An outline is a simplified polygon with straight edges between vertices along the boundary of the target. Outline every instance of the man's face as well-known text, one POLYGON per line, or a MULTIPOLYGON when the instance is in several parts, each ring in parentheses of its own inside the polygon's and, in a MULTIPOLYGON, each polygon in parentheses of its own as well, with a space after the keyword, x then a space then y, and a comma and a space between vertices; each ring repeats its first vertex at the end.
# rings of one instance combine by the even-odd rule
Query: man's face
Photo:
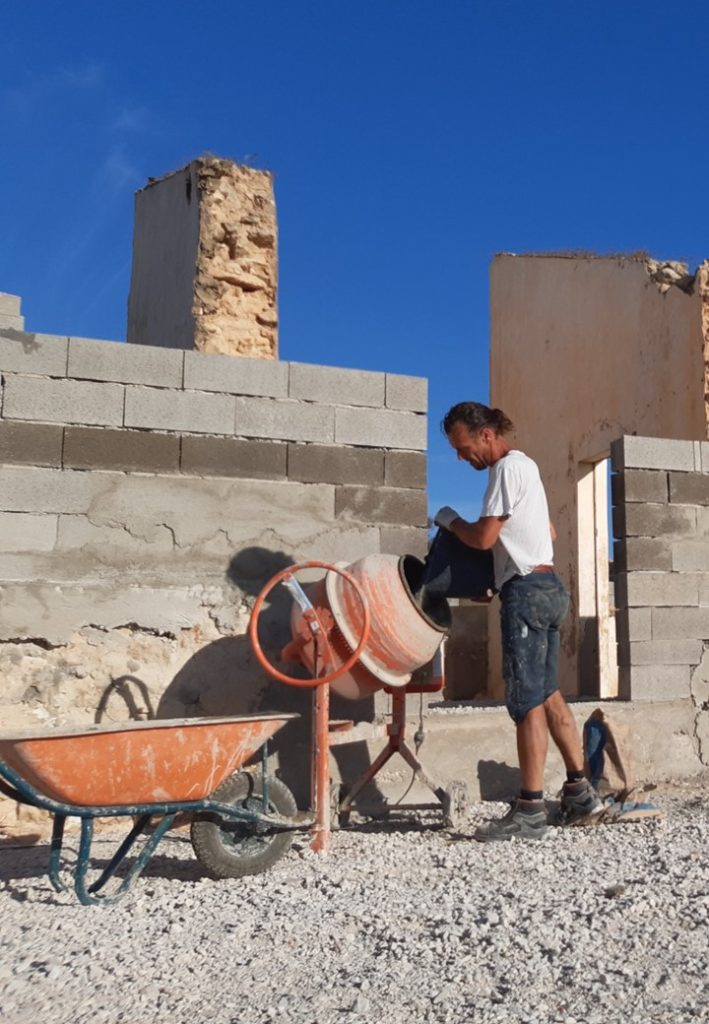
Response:
POLYGON ((483 470, 488 468, 493 464, 492 449, 492 442, 495 434, 488 426, 474 433, 461 422, 457 422, 452 427, 447 436, 450 444, 456 452, 458 459, 468 462, 475 470, 483 470))

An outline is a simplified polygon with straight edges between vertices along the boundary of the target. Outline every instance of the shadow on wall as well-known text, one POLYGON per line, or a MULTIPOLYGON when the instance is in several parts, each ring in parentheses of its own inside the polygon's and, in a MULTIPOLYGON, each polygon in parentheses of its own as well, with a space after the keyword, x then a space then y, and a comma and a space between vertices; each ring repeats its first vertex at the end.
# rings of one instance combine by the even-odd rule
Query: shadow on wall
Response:
MULTIPOLYGON (((288 723, 270 742, 270 750, 277 755, 279 775, 293 791, 301 807, 309 803, 312 705, 312 689, 286 685, 270 678, 259 665, 246 635, 222 637, 206 645, 190 657, 166 688, 157 707, 153 708, 146 685, 138 676, 126 675, 113 679, 103 694, 94 719, 101 722, 111 697, 119 697, 124 703, 131 720, 192 717, 213 717, 277 712, 298 713, 301 717, 288 723)), ((254 599, 269 580, 283 569, 295 564, 290 554, 259 547, 241 550, 231 559, 225 574, 227 581, 241 594, 254 599)), ((284 587, 277 587, 270 594, 259 619, 259 634, 265 655, 277 667, 293 676, 308 677, 304 669, 280 663, 280 651, 291 638, 289 626, 292 600, 284 587)), ((332 749, 343 780, 357 779, 370 764, 366 743, 359 742, 332 749)), ((331 717, 371 722, 374 714, 374 697, 359 701, 347 701, 332 694, 331 699, 331 717)))
POLYGON ((478 765, 478 779, 481 801, 494 801, 513 800, 518 793, 521 782, 519 768, 494 760, 479 760, 478 765))
POLYGON ((102 695, 101 699, 95 713, 95 722, 98 724, 102 722, 106 713, 109 702, 114 695, 120 698, 124 703, 130 720, 135 721, 151 720, 158 717, 153 707, 147 686, 139 677, 131 675, 125 675, 113 679, 102 695))

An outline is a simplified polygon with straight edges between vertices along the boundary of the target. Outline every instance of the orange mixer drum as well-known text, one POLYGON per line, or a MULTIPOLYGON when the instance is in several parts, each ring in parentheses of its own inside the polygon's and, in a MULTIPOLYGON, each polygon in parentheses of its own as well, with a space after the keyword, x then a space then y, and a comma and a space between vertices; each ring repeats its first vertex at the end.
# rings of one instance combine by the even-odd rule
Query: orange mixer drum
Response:
MULTIPOLYGON (((357 663, 351 671, 331 683, 332 692, 350 699, 360 699, 383 687, 405 687, 414 671, 432 660, 451 624, 451 614, 447 602, 441 599, 430 605, 421 602, 418 587, 424 564, 414 556, 375 554, 364 557, 348 566, 338 563, 352 574, 360 585, 368 601, 371 614, 371 630, 369 639, 357 663)), ((305 588, 313 605, 330 613, 334 624, 328 635, 336 666, 342 665, 355 648, 362 633, 363 618, 361 605, 352 586, 339 574, 329 571, 324 580, 305 588)), ((294 638, 301 634, 302 611, 294 604, 290 627, 294 638)), ((309 670, 313 670, 313 644, 306 644, 301 653, 301 659, 309 670)))

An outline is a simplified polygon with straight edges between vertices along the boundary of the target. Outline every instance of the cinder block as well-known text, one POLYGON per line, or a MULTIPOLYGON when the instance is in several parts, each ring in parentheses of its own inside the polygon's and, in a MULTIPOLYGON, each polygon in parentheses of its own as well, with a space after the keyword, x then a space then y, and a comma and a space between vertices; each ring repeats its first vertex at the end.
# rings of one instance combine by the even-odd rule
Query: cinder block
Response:
POLYGON ((615 541, 614 546, 614 564, 616 572, 624 572, 642 570, 670 571, 674 569, 671 542, 663 538, 630 537, 623 541, 615 541))
POLYGON ((176 560, 160 568, 162 582, 176 578, 189 581, 200 566, 223 583, 224 573, 235 553, 240 565, 233 569, 237 577, 257 555, 247 550, 255 545, 273 549, 274 542, 292 557, 307 553, 307 557, 316 557, 319 536, 334 531, 334 485, 307 485, 284 480, 275 480, 104 472, 76 473, 65 470, 60 476, 77 476, 91 479, 93 488, 82 504, 66 510, 86 514, 96 527, 123 527, 135 537, 145 539, 145 559, 151 558, 151 545, 157 533, 170 533, 177 551, 176 560))
MULTIPOLYGON (((664 572, 629 572, 626 578, 628 606, 663 607, 675 607, 684 606, 696 608, 699 600, 699 580, 696 574, 664 572)), ((616 576, 616 594, 619 587, 619 578, 616 576)), ((619 574, 620 578, 625 574, 619 574)))
POLYGON ((690 506, 679 506, 645 503, 629 503, 624 506, 625 536, 694 538, 697 527, 697 517, 696 510, 690 506))
POLYGON ((620 541, 613 541, 610 551, 609 571, 610 583, 611 587, 614 587, 615 576, 621 573, 625 573, 627 570, 625 563, 625 550, 624 543, 620 541))
POLYGON ((699 606, 703 608, 709 606, 709 575, 700 572, 699 577, 699 606))
POLYGON ((182 381, 184 352, 179 350, 98 340, 70 337, 68 343, 68 376, 73 378, 150 385, 168 388, 182 388, 182 381))
POLYGON ((180 436, 147 431, 67 427, 65 433, 63 465, 70 468, 173 473, 179 471, 180 436))
POLYGON ((693 442, 689 440, 677 440, 626 435, 611 444, 611 456, 613 472, 619 472, 628 468, 643 469, 670 470, 693 472, 695 468, 693 442))
POLYGON ((65 563, 57 573, 57 562, 54 552, 23 552, 0 553, 0 581, 4 581, 0 589, 4 592, 0 596, 0 634, 4 633, 9 638, 16 638, 21 635, 33 637, 37 635, 37 621, 39 617, 42 624, 41 636, 48 639, 48 635, 45 631, 45 613, 49 605, 38 606, 37 599, 33 604, 31 620, 25 614, 21 619, 17 608, 4 605, 2 600, 8 592, 9 586, 14 591, 15 586, 23 581, 29 583, 31 589, 35 594, 42 581, 52 580, 51 600, 57 601, 57 593, 54 587, 58 578, 65 578, 68 567, 65 563), (8 620, 21 624, 19 629, 8 634, 4 631, 8 620), (30 632, 28 628, 30 621, 34 627, 30 632), (60 575, 63 568, 64 577, 60 575))
POLYGON ((39 377, 11 376, 6 379, 3 406, 3 417, 11 419, 34 420, 72 424, 106 425, 121 426, 123 418, 124 388, 118 384, 86 382, 67 379, 51 379, 39 377))
POLYGON ((170 529, 162 524, 152 523, 141 523, 139 527, 126 528, 121 522, 111 523, 96 526, 84 515, 67 515, 61 514, 59 520, 56 547, 57 552, 75 551, 92 560, 99 556, 103 570, 108 565, 115 569, 125 565, 124 555, 128 557, 132 566, 139 565, 143 571, 150 571, 156 558, 161 560, 164 580, 169 579, 170 573, 169 559, 174 553, 174 540, 170 529))
POLYGON ((197 392, 184 392, 162 389, 127 386, 126 391, 125 414, 125 426, 161 430, 170 430, 194 433, 234 434, 234 398, 229 395, 206 394, 197 392))
POLYGON ((652 639, 652 631, 651 620, 652 612, 650 608, 640 607, 629 608, 625 607, 616 610, 616 633, 619 644, 635 641, 647 641, 652 639))
POLYGON ((64 376, 67 368, 67 360, 68 338, 64 336, 57 336, 15 331, 0 332, 0 372, 19 373, 55 376, 64 376))
POLYGON ((193 475, 235 477, 259 479, 283 479, 287 472, 287 445, 283 443, 239 440, 234 438, 204 437, 182 436, 182 473, 193 475))
POLYGON ((386 407, 391 409, 425 413, 428 407, 428 378, 391 374, 387 373, 386 378, 386 407))
POLYGON ((618 665, 618 698, 622 701, 629 701, 631 689, 631 667, 618 665))
POLYGON ((709 607, 684 608, 656 607, 652 609, 652 640, 675 639, 690 639, 709 640, 709 607))
POLYGON ((334 439, 335 425, 335 410, 333 406, 291 401, 283 401, 243 397, 236 397, 236 434, 240 436, 278 439, 283 440, 332 443, 334 439))
POLYGON ((394 487, 415 488, 426 488, 427 478, 427 462, 425 453, 413 452, 386 452, 384 459, 384 481, 386 485, 394 487))
POLYGON ((626 537, 626 508, 629 506, 624 502, 618 504, 614 504, 611 510, 612 526, 613 537, 621 539, 626 537))
POLYGON ((699 442, 700 448, 700 466, 695 468, 701 468, 702 473, 709 473, 709 442, 703 441, 699 442))
POLYGON ((385 402, 385 374, 376 372, 297 363, 290 363, 289 396, 294 399, 317 402, 321 402, 325 398, 332 404, 357 406, 382 407, 385 402))
POLYGON ((0 422, 0 463, 11 464, 27 464, 37 466, 61 466, 62 458, 63 429, 62 425, 32 423, 5 420, 0 422))
POLYGON ((644 470, 627 470, 622 473, 614 474, 611 479, 611 488, 613 504, 618 505, 625 501, 632 502, 649 502, 662 503, 668 501, 668 472, 644 470))
POLYGON ((696 535, 697 539, 702 539, 709 538, 709 508, 705 506, 696 506, 696 523, 697 521, 696 535))
POLYGON ((376 523, 388 523, 406 526, 424 526, 427 521, 427 508, 426 495, 424 491, 388 488, 384 487, 374 488, 350 486, 337 486, 335 497, 335 513, 337 518, 354 519, 358 521, 376 523))
MULTIPOLYGON (((629 675, 628 693, 623 693, 624 699, 655 701, 665 701, 688 698, 690 694, 690 667, 686 665, 636 665, 628 669, 629 675)), ((621 684, 621 689, 626 689, 625 685, 621 684)))
POLYGON ((425 558, 428 548, 428 528, 392 527, 381 527, 380 532, 380 549, 381 553, 401 555, 408 554, 414 555, 422 559, 425 558))
POLYGON ((384 481, 384 453, 376 450, 341 446, 329 446, 298 444, 289 444, 288 449, 288 475, 290 479, 306 482, 321 482, 339 484, 382 485, 384 481))
POLYGON ((671 568, 678 572, 709 572, 709 541, 705 540, 692 540, 676 541, 671 544, 672 562, 671 568))
MULTIPOLYGON (((200 595, 188 586, 157 586, 146 583, 140 586, 117 587, 113 580, 108 586, 104 581, 90 581, 78 586, 70 581, 68 586, 33 584, 28 587, 13 586, 9 589, 10 607, 5 614, 0 601, 0 636, 27 636, 27 624, 33 615, 41 620, 41 636, 54 643, 67 644, 78 630, 90 623, 98 629, 108 631, 129 622, 154 633, 179 635, 181 630, 204 621, 204 610, 200 603, 200 595)), ((71 562, 70 557, 63 557, 63 565, 71 562)))
POLYGON ((288 363, 275 360, 195 352, 184 352, 184 387, 191 390, 224 392, 231 394, 278 398, 286 398, 288 393, 288 363))
POLYGON ((8 512, 0 512, 0 552, 6 553, 25 552, 44 552, 51 551, 54 547, 57 534, 57 515, 47 514, 48 515, 8 512))
POLYGON ((618 659, 620 665, 697 665, 701 659, 703 648, 703 641, 695 639, 668 639, 662 640, 629 642, 618 646, 618 659))
POLYGON ((25 324, 25 317, 0 313, 0 330, 5 331, 23 331, 25 324))
POLYGON ((698 473, 669 473, 669 494, 671 503, 709 506, 709 475, 698 473))
POLYGON ((613 605, 617 611, 628 607, 628 603, 627 582, 628 576, 627 572, 621 571, 616 567, 613 580, 613 605))
MULTIPOLYGON (((307 546, 300 546, 300 554, 296 556, 301 560, 312 558, 332 563, 341 561, 347 563, 355 561, 379 550, 379 530, 376 526, 359 523, 344 529, 338 526, 320 531, 306 542, 307 546)), ((314 575, 316 578, 320 571, 315 570, 314 575)), ((307 582, 305 576, 302 582, 307 582)))
POLYGON ((0 314, 15 316, 21 316, 21 297, 10 293, 0 292, 0 314))
POLYGON ((404 449, 425 451, 427 443, 427 418, 413 413, 390 410, 372 410, 337 408, 335 416, 335 443, 394 449, 404 449))
POLYGON ((14 467, 0 467, 0 490, 4 510, 21 512, 76 513, 86 512, 95 496, 105 484, 105 475, 44 468, 18 466, 14 467))

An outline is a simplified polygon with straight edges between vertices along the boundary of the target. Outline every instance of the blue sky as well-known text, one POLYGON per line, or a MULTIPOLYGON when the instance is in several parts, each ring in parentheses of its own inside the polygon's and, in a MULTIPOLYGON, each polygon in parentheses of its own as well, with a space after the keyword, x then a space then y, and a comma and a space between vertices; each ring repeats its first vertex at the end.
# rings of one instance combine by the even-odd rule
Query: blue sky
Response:
POLYGON ((585 249, 601 252, 647 249, 660 258, 686 259, 693 265, 709 255, 705 187, 709 153, 709 9, 700 3, 675 9, 657 0, 586 3, 449 0, 284 0, 145 3, 74 0, 12 0, 4 6, 0 54, 0 290, 21 294, 28 330, 121 339, 125 338, 134 190, 206 151, 274 171, 280 230, 280 358, 428 376, 430 383, 430 507, 449 502, 473 517, 484 481, 468 467, 456 464, 437 425, 452 402, 488 397, 488 267, 495 252, 585 249))

